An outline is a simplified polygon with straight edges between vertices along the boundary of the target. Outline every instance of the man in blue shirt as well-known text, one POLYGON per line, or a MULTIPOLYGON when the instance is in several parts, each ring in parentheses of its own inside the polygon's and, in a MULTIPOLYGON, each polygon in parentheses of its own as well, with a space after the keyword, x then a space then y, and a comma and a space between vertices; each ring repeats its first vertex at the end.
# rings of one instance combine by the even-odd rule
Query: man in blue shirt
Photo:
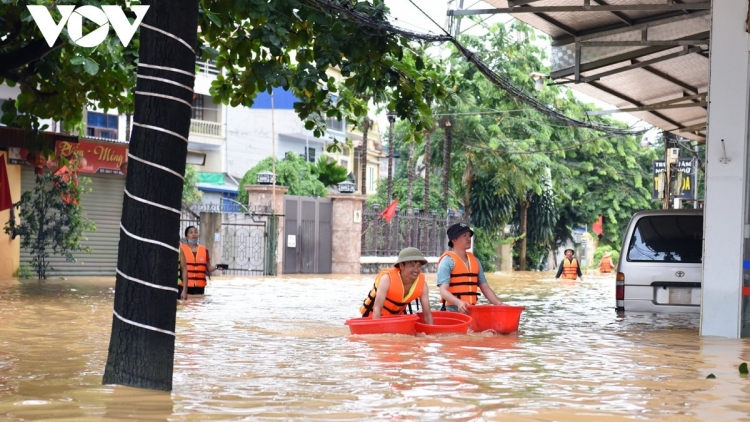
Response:
POLYGON ((448 245, 451 249, 442 255, 438 264, 437 283, 445 310, 469 314, 467 306, 476 304, 480 292, 493 304, 498 305, 502 304, 488 284, 480 262, 468 250, 471 246, 471 238, 474 233, 466 223, 458 223, 448 227, 447 234, 449 240, 448 245))

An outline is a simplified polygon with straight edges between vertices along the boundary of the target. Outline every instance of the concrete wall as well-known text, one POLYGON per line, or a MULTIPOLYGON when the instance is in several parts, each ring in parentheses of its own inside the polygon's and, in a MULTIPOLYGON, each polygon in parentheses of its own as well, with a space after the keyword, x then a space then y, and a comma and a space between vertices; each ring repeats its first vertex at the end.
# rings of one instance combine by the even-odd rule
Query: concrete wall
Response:
MULTIPOLYGON (((245 107, 227 108, 227 172, 239 180, 243 177, 245 173, 263 159, 272 155, 273 148, 271 124, 271 109, 252 109, 245 107)), ((274 117, 275 133, 304 133, 304 126, 293 110, 274 109, 274 117)), ((277 144, 276 153, 277 158, 283 158, 285 152, 277 144)))
MULTIPOLYGON (((0 211, 0 279, 12 277, 16 275, 19 267, 20 247, 20 238, 17 237, 15 240, 11 240, 9 235, 5 234, 3 228, 5 224, 10 218, 10 210, 0 211)), ((8 174, 8 181, 11 191, 11 201, 16 202, 20 199, 21 191, 21 166, 7 166, 7 153, 0 150, 0 160, 5 161, 8 174)))
POLYGON ((359 274, 361 270, 361 221, 355 221, 355 212, 358 212, 360 217, 365 196, 346 194, 331 194, 333 217, 332 235, 333 239, 332 250, 332 274, 359 274))
POLYGON ((702 287, 701 334, 736 338, 740 336, 741 292, 743 276, 743 243, 750 233, 745 224, 747 209, 745 204, 747 169, 748 94, 750 87, 748 69, 748 36, 745 22, 748 12, 748 1, 712 1, 712 15, 710 69, 706 172, 706 189, 704 221, 704 270, 702 287))

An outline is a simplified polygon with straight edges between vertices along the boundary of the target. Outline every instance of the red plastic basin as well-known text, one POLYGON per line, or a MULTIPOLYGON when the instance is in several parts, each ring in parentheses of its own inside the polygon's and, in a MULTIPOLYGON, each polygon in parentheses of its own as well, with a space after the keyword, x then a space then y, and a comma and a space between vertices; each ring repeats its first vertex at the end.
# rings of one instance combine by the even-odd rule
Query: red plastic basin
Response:
POLYGON ((384 315, 380 319, 374 320, 370 317, 348 319, 344 324, 349 326, 351 334, 398 334, 415 335, 415 323, 418 318, 416 315, 384 315))
MULTIPOLYGON (((471 316, 463 314, 457 312, 443 311, 436 311, 432 310, 431 313, 433 318, 438 317, 448 318, 460 320, 466 322, 471 322, 472 318, 471 316)), ((417 313, 418 318, 420 323, 424 323, 424 313, 417 313)))
POLYGON ((498 305, 469 305, 468 308, 473 319, 470 325, 471 331, 478 332, 489 330, 499 333, 506 334, 518 331, 521 313, 526 308, 522 306, 498 305))
POLYGON ((416 322, 415 325, 416 332, 420 333, 424 333, 428 335, 437 334, 445 334, 449 333, 454 334, 466 334, 468 330, 471 321, 467 321, 460 319, 450 318, 438 316, 433 316, 433 324, 426 324, 422 322, 416 322))

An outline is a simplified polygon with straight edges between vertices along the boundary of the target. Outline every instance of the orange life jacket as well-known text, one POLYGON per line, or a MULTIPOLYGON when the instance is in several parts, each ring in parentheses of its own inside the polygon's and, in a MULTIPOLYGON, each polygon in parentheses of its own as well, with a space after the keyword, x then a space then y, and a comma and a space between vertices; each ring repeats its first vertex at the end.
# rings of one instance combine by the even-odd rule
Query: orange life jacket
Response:
MULTIPOLYGON (((459 299, 464 301, 472 305, 476 304, 479 294, 479 283, 478 276, 480 264, 471 252, 466 252, 468 259, 468 267, 460 257, 455 253, 451 251, 446 251, 439 259, 438 264, 448 255, 454 262, 454 266, 451 272, 450 278, 449 291, 459 299)), ((442 302, 445 306, 446 302, 443 298, 442 302)))
POLYGON ((605 257, 607 258, 602 258, 599 265, 600 271, 603 273, 608 273, 612 271, 612 262, 611 257, 605 257))
POLYGON ((375 299, 380 281, 383 276, 388 274, 390 278, 390 284, 381 313, 383 315, 390 315, 403 314, 409 303, 420 298, 425 288, 425 278, 424 274, 420 274, 409 291, 405 291, 399 268, 394 267, 389 269, 382 270, 377 276, 375 280, 374 285, 360 308, 363 317, 367 317, 371 315, 374 305, 375 299))
POLYGON ((572 258, 571 261, 564 257, 563 262, 563 271, 561 275, 562 278, 575 280, 578 276, 578 270, 579 266, 578 262, 576 258, 572 258))
MULTIPOLYGON (((181 244, 180 248, 185 258, 187 270, 187 287, 205 288, 207 284, 206 279, 206 273, 208 269, 208 256, 207 249, 203 246, 199 244, 197 252, 194 255, 188 244, 181 244)), ((179 280, 177 285, 182 286, 182 280, 179 280)), ((185 278, 184 273, 181 277, 185 278)))

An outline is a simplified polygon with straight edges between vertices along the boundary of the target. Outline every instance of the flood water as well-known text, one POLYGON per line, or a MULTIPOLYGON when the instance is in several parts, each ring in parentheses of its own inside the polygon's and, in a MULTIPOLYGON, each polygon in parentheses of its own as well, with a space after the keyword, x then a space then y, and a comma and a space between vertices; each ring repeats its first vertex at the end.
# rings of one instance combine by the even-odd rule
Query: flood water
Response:
MULTIPOLYGON (((480 421, 485 420, 553 421, 668 420, 750 420, 750 380, 738 372, 739 363, 750 360, 750 341, 699 337, 697 315, 615 315, 613 278, 586 277, 584 282, 562 282, 546 272, 508 275, 487 275, 491 285, 505 303, 526 306, 519 332, 510 336, 481 333, 453 336, 412 337, 395 335, 351 336, 343 321, 358 315, 358 307, 372 285, 373 276, 350 276, 255 278, 214 278, 204 296, 178 305, 174 387, 171 393, 101 385, 112 319, 114 279, 51 280, 42 285, 35 281, 0 280, 0 419, 13 421, 42 420, 96 421, 101 420, 367 420, 379 419, 480 421)), ((428 275, 435 309, 438 301, 433 275, 428 275)))

